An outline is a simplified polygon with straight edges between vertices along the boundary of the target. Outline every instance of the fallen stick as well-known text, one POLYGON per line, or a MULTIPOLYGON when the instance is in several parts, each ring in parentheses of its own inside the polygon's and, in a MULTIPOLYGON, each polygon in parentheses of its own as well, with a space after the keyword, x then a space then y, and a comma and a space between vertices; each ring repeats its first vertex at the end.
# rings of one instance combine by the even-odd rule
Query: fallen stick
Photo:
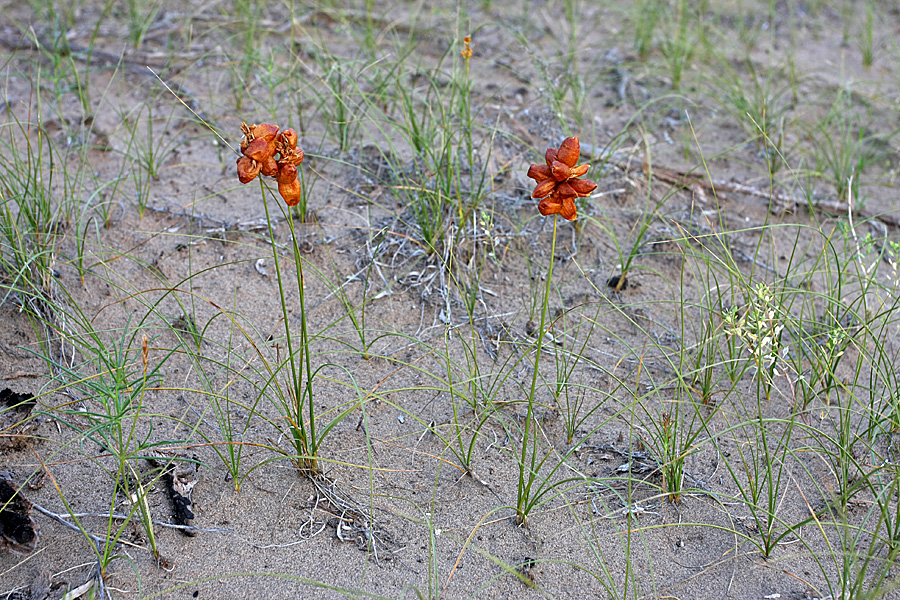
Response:
MULTIPOLYGON (((800 205, 811 212, 815 209, 841 214, 847 213, 848 207, 845 202, 831 201, 817 201, 811 202, 804 198, 799 198, 792 195, 778 192, 761 190, 745 184, 708 178, 701 173, 680 171, 662 166, 650 166, 645 162, 641 162, 643 173, 664 182, 687 189, 706 191, 716 194, 720 192, 735 193, 762 199, 770 202, 774 201, 779 203, 789 210, 800 205)), ((610 151, 581 142, 581 154, 589 158, 598 157, 626 172, 635 167, 633 159, 620 153, 610 151)), ((855 216, 868 220, 876 220, 886 225, 900 227, 900 215, 893 213, 874 214, 863 209, 854 209, 855 216)))

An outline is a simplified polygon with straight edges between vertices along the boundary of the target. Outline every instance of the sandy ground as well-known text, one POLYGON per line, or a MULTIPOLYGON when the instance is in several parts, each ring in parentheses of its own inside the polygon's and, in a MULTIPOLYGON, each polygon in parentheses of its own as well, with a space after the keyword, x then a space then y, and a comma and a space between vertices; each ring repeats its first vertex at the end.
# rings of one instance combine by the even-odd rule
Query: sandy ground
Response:
MULTIPOLYGON (((483 268, 476 318, 476 355, 483 372, 509 375, 494 388, 494 408, 475 439, 471 476, 465 473, 445 441, 459 422, 467 444, 481 415, 447 393, 448 363, 459 387, 471 362, 471 332, 457 284, 419 244, 396 180, 385 174, 387 154, 416 169, 408 143, 385 148, 378 119, 361 119, 352 147, 342 152, 323 121, 324 107, 303 91, 305 78, 320 90, 323 72, 312 56, 323 47, 357 69, 365 18, 303 8, 293 29, 270 8, 261 11, 260 56, 284 64, 292 59, 284 49, 292 38, 297 66, 272 92, 261 72, 242 82, 235 76, 240 30, 223 8, 200 8, 190 15, 166 2, 154 16, 139 49, 123 44, 127 20, 116 12, 98 29, 90 85, 94 91, 89 160, 97 182, 137 176, 127 122, 165 149, 140 213, 131 179, 109 198, 110 227, 95 217, 84 250, 88 272, 82 285, 73 235, 63 241, 56 264, 60 314, 89 323, 140 372, 141 335, 147 335, 150 366, 159 367, 157 386, 145 392, 136 435, 195 462, 192 536, 158 525, 159 560, 136 519, 125 525, 104 583, 111 597, 215 598, 360 597, 606 598, 810 598, 827 596, 842 566, 832 527, 811 525, 786 536, 767 559, 747 540, 758 535, 722 458, 746 442, 740 429, 700 448, 685 461, 687 492, 677 505, 665 499, 647 430, 666 407, 665 391, 639 407, 611 375, 649 387, 672 376, 658 349, 675 346, 685 317, 679 302, 697 303, 705 283, 671 239, 686 229, 698 237, 710 233, 717 201, 731 230, 732 253, 741 269, 751 270, 761 223, 814 225, 763 235, 761 263, 781 275, 803 263, 838 217, 799 206, 794 214, 772 214, 768 198, 698 187, 676 190, 663 172, 695 168, 703 150, 712 178, 770 193, 763 159, 734 120, 709 97, 703 62, 686 74, 682 98, 646 106, 672 90, 666 71, 636 60, 623 9, 582 7, 577 61, 589 111, 578 132, 584 144, 602 149, 640 112, 643 129, 631 128, 620 148, 632 161, 594 173, 599 195, 582 205, 578 227, 561 221, 554 262, 551 335, 586 342, 572 374, 584 391, 582 413, 598 407, 578 428, 575 453, 566 438, 563 413, 544 387, 539 392, 540 451, 550 455, 538 481, 560 482, 535 509, 526 527, 515 527, 517 465, 532 369, 517 360, 533 332, 551 245, 552 222, 537 215, 525 171, 564 136, 541 73, 568 68, 557 47, 570 31, 549 5, 471 7, 464 30, 473 34, 472 80, 480 158, 492 175, 481 242, 493 252, 483 268), (273 390, 260 391, 265 359, 275 364, 284 354, 279 291, 259 186, 236 183, 233 153, 174 98, 143 65, 149 64, 236 148, 240 121, 273 121, 300 129, 314 222, 297 225, 314 362, 323 367, 316 379, 315 404, 326 420, 351 407, 322 444, 323 491, 270 448, 289 448, 273 390), (625 290, 616 295, 605 286, 619 259, 610 231, 626 241, 648 197, 645 145, 661 170, 649 189, 651 202, 667 197, 625 290), (217 451, 225 449, 221 422, 207 389, 217 389, 243 443, 239 492, 217 451), (356 307, 363 301, 372 357, 366 360, 336 285, 356 307), (184 331, 187 317, 204 330, 198 347, 184 331), (691 141, 685 110, 698 140, 691 141)), ((0 468, 29 501, 57 514, 127 512, 131 506, 114 484, 115 460, 90 431, 98 401, 40 357, 42 333, 9 296, 1 309, 0 373, 15 392, 40 394, 32 440, 0 453, 0 468)), ((801 96, 786 115, 825 110, 822 101, 851 80, 862 101, 898 97, 896 59, 886 47, 872 69, 862 71, 856 46, 842 44, 840 15, 830 9, 788 17, 779 3, 776 42, 764 33, 751 56, 758 69, 780 61, 790 31, 801 96)), ((53 97, 51 61, 21 35, 31 23, 42 40, 49 27, 26 7, 5 5, 0 20, 6 119, 36 105, 35 94, 47 95, 43 124, 51 142, 64 146, 84 114, 71 92, 53 97), (34 88, 41 67, 44 88, 34 88)), ((54 598, 92 579, 97 559, 87 538, 32 509, 41 536, 31 554, 0 551, 0 598, 54 598)), ((400 41, 415 32, 409 70, 434 68, 457 36, 454 11, 395 6, 373 22, 383 60, 394 60, 400 41)), ((811 448, 814 429, 831 427, 824 411, 795 437, 777 504, 778 523, 798 523, 823 501, 832 468, 811 448)), ((895 231, 896 190, 888 185, 897 151, 892 137, 888 155, 863 185, 867 215, 888 214, 859 232, 895 231)), ((746 408, 735 397, 753 398, 756 383, 747 376, 709 423, 710 431, 726 430, 746 408)), ((68 38, 72 46, 88 46, 100 8, 79 5, 68 38)), ((156 521, 173 523, 173 502, 162 481, 153 482, 148 506, 156 521)), ((286 222, 270 198, 286 283, 295 281, 286 222)), ((764 409, 766 417, 787 417, 791 403, 778 394, 764 409)), ((96 360, 81 349, 73 362, 83 376, 97 374, 96 360)), ((293 328, 299 331, 299 295, 289 287, 286 299, 293 328)), ((109 520, 84 515, 83 528, 106 537, 109 520)), ((898 26, 897 14, 887 12, 875 31, 883 40, 898 26)), ((778 173, 778 194, 797 193, 787 168, 778 173)), ((872 123, 883 113, 885 134, 898 122, 874 101, 872 123)), ((860 523, 868 499, 862 495, 847 520, 860 523)), ((560 378, 549 359, 540 373, 551 385, 560 378)), ((130 464, 153 479, 151 462, 139 457, 130 464)), ((819 182, 820 200, 835 202, 833 189, 819 182)), ((86 182, 83 203, 98 202, 86 182)), ((803 140, 796 128, 785 146, 803 140)))

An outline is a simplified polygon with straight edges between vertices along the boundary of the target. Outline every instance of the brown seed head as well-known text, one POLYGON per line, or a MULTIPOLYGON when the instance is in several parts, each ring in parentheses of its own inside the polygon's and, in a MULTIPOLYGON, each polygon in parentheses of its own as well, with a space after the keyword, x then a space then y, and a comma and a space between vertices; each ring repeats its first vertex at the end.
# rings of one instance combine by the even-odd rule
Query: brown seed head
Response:
POLYGON ((545 165, 532 164, 526 175, 536 181, 536 186, 532 194, 532 198, 542 198, 538 208, 542 215, 560 214, 569 221, 577 218, 577 210, 574 202, 575 198, 588 196, 597 186, 593 181, 578 179, 589 171, 590 165, 576 165, 580 155, 580 146, 578 138, 574 136, 566 138, 558 148, 548 148, 545 154, 545 165))
POLYGON ((244 137, 241 143, 241 151, 243 155, 237 161, 238 178, 243 183, 248 183, 260 174, 276 178, 279 192, 290 206, 295 206, 301 201, 301 186, 299 181, 297 167, 304 159, 304 153, 297 145, 299 137, 295 130, 289 129, 279 133, 279 126, 265 123, 249 125, 245 122, 241 122, 241 131, 244 137))

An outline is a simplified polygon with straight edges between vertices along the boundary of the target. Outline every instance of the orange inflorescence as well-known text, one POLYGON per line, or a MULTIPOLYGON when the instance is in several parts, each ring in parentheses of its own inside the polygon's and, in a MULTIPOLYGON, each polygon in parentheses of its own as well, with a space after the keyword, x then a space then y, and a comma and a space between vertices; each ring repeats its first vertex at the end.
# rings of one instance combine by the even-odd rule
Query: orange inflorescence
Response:
POLYGON ((558 213, 569 221, 577 219, 577 211, 574 201, 576 197, 586 197, 598 187, 594 182, 586 179, 580 179, 591 167, 587 164, 576 166, 580 153, 580 145, 577 137, 567 137, 558 149, 548 148, 545 155, 546 165, 531 164, 527 176, 535 180, 537 184, 531 198, 542 199, 538 207, 541 214, 547 216, 558 213))
POLYGON ((241 143, 242 156, 237 160, 237 171, 239 180, 245 184, 250 182, 259 174, 276 178, 279 192, 289 206, 295 206, 301 201, 301 186, 299 181, 297 166, 304 160, 304 154, 301 148, 297 147, 298 133, 292 129, 287 129, 279 133, 279 127, 270 124, 248 125, 242 121, 241 128, 244 138, 241 143))
POLYGON ((471 46, 471 37, 466 35, 463 39, 464 47, 461 51, 461 55, 464 60, 468 62, 471 57, 473 53, 471 46))

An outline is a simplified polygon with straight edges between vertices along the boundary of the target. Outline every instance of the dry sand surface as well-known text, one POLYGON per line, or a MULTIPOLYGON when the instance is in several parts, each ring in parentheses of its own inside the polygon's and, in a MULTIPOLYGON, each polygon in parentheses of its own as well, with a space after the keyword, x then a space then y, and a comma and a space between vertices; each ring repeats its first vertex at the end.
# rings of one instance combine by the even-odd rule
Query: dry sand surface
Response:
POLYGON ((374 7, 247 2, 0 3, 3 251, 0 387, 37 398, 22 414, 0 405, 0 471, 15 496, 4 511, 4 526, 39 527, 37 540, 0 549, 0 598, 120 597, 167 598, 864 598, 896 595, 894 561, 900 548, 895 455, 897 291, 891 241, 896 239, 900 14, 880 2, 789 2, 582 2, 374 3, 374 7), (265 202, 258 181, 241 186, 234 175, 242 121, 293 127, 307 156, 300 167, 309 212, 294 219, 294 239, 272 178, 265 202), (578 135, 597 191, 579 202, 577 222, 555 221, 539 214, 526 171, 568 135, 578 135), (294 400, 283 315, 292 329, 295 368, 306 374, 300 329, 305 314, 317 425, 320 476, 299 473, 285 406, 294 400), (759 283, 790 296, 769 321, 783 324, 769 400, 749 342, 727 327, 725 315, 750 315, 759 283), (15 258, 12 240, 34 191, 12 175, 28 172, 31 157, 49 208, 27 249, 45 261, 15 258), (524 442, 539 462, 526 526, 515 523, 524 442), (813 349, 827 347, 815 323, 837 323, 831 388, 813 376, 813 349), (831 166, 847 155, 860 202, 853 222, 831 166), (544 295, 550 290, 536 390, 531 391, 544 295), (646 55, 640 53, 635 31, 657 10, 646 55), (431 250, 421 214, 439 216, 431 250), (872 29, 874 64, 862 67, 868 27, 872 29), (635 247, 624 287, 610 286, 635 247), (684 464, 677 495, 665 467, 684 464), (295 255, 304 265, 304 304, 301 310, 295 255), (473 38, 468 74, 461 53, 463 35, 473 38), (754 114, 767 114, 767 139, 751 121, 754 114), (155 520, 151 540, 141 514, 155 520))

